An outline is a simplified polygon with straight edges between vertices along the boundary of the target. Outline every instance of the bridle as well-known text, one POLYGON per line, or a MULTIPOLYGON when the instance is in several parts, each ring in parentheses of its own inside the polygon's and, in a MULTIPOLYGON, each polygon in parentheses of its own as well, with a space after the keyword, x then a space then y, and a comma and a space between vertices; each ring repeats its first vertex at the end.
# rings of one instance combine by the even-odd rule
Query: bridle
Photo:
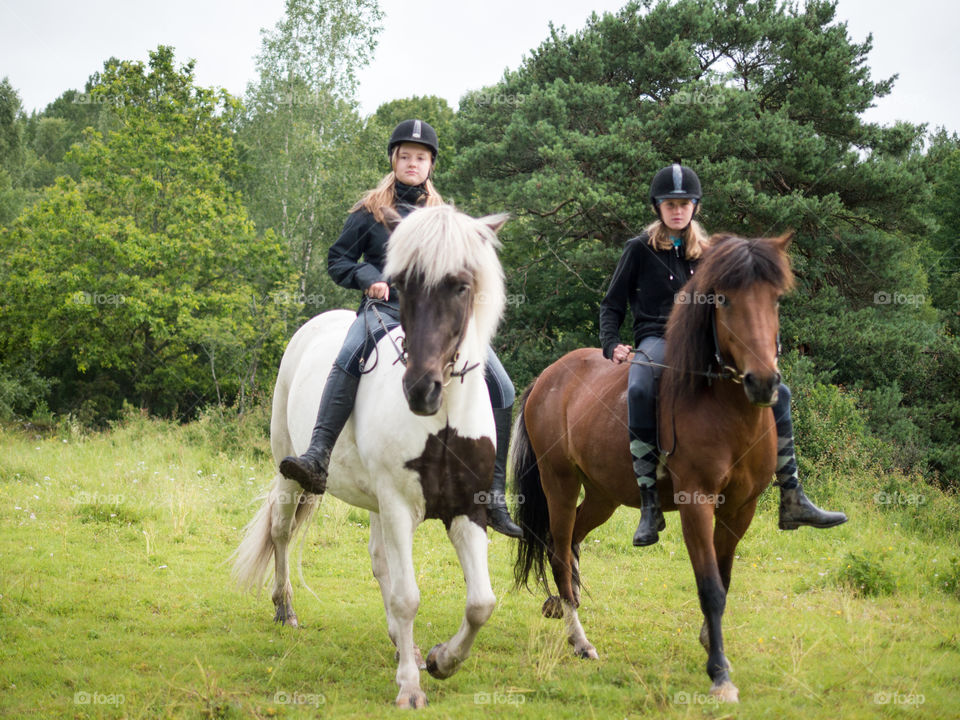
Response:
MULTIPOLYGON (((383 301, 367 297, 364 303, 372 309, 378 323, 390 341, 397 355, 393 364, 400 363, 405 367, 407 366, 408 355, 405 342, 405 335, 400 337, 399 346, 393 337, 383 318, 377 309, 377 304, 383 301)), ((464 366, 458 370, 454 367, 460 356, 459 347, 463 340, 461 336, 451 360, 446 363, 442 371, 444 378, 443 386, 447 387, 454 377, 459 377, 462 384, 467 373, 479 367, 481 362, 469 364, 465 361, 464 366)), ((377 353, 377 359, 367 370, 361 369, 361 374, 368 374, 376 367, 379 350, 375 344, 374 348, 377 353)), ((370 337, 369 330, 366 335, 370 337)))

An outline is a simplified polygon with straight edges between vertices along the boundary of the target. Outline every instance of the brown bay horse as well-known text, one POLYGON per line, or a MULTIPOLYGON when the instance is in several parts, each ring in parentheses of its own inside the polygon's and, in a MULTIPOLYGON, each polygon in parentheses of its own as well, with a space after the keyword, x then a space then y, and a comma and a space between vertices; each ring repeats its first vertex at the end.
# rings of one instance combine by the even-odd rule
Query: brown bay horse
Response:
MULTIPOLYGON (((704 621, 699 638, 708 652, 707 671, 712 681, 711 694, 722 700, 737 701, 739 692, 729 678, 730 667, 724 655, 721 625, 736 546, 751 523, 759 496, 773 479, 778 444, 772 409, 780 379, 778 368, 778 298, 792 288, 793 280, 786 251, 791 235, 770 239, 747 239, 715 235, 695 274, 678 295, 667 325, 665 367, 660 383, 658 409, 661 461, 658 471, 658 490, 664 511, 677 510, 694 573, 704 621)), ((558 593, 544 604, 544 615, 564 618, 569 641, 582 658, 597 658, 597 651, 587 638, 576 612, 580 601, 579 546, 590 531, 605 522, 620 505, 640 507, 640 496, 632 468, 627 421, 627 364, 615 365, 593 347, 568 353, 543 371, 523 395, 515 436, 513 467, 518 496, 523 496, 516 520, 523 530, 514 571, 516 584, 529 586, 530 572, 550 595, 544 566, 549 562, 558 593), (577 505, 582 487, 584 500, 577 505)))

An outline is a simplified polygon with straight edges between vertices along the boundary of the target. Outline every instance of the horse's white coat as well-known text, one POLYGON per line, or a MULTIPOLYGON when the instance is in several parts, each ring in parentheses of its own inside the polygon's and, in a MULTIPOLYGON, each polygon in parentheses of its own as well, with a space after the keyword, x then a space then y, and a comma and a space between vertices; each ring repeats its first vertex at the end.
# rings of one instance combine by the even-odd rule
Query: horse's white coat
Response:
MULTIPOLYGON (((483 267, 475 271, 480 288, 457 362, 457 369, 479 362, 478 368, 447 384, 439 412, 426 418, 412 414, 405 400, 401 384, 404 369, 389 338, 383 337, 377 345, 375 368, 360 381, 355 408, 332 453, 326 492, 348 503, 371 511, 369 552, 384 602, 389 636, 397 648, 399 658, 396 680, 400 690, 395 702, 402 706, 421 707, 427 700, 419 685, 419 653, 413 641, 413 621, 420 601, 412 559, 413 532, 425 515, 426 503, 418 474, 404 466, 407 461, 421 456, 429 437, 448 425, 464 438, 488 438, 496 445, 495 428, 483 371, 489 337, 496 326, 489 313, 502 309, 502 272, 492 248, 495 238, 487 227, 461 215, 485 240, 479 244, 483 267)), ((282 359, 275 389, 270 441, 276 464, 286 455, 299 455, 308 447, 325 381, 355 313, 339 309, 313 318, 295 333, 282 359)), ((287 556, 292 535, 313 514, 317 499, 278 473, 262 508, 248 526, 236 556, 234 574, 243 586, 260 587, 274 556, 275 568, 273 599, 277 609, 276 619, 296 626, 287 556)), ((465 617, 460 629, 449 642, 436 646, 427 661, 432 673, 441 678, 451 675, 468 655, 477 631, 492 613, 495 600, 489 580, 486 531, 463 515, 452 519, 448 534, 461 562, 467 586, 465 617)), ((449 216, 451 209, 434 209, 443 214, 443 231, 463 221, 449 216)), ((390 247, 411 218, 431 212, 423 209, 412 214, 392 235, 390 247)), ((463 262, 454 252, 445 254, 450 262, 463 262)), ((391 333, 398 344, 403 331, 398 328, 391 333)))

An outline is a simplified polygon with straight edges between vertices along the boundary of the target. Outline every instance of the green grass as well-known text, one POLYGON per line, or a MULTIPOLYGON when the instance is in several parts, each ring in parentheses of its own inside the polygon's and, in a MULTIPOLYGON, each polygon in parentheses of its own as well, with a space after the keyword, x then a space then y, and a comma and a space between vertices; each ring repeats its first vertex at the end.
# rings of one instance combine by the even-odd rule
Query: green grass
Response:
MULTIPOLYGON (((393 715, 395 655, 387 636, 379 591, 369 568, 367 514, 325 498, 303 549, 303 573, 316 598, 294 578, 295 604, 303 629, 275 627, 269 594, 241 594, 231 586, 227 561, 272 474, 262 419, 242 428, 212 417, 186 427, 132 416, 108 433, 85 435, 68 427, 44 438, 8 428, 0 437, 0 716, 22 718, 371 717, 393 715)), ((861 474, 850 477, 827 476, 806 482, 808 495, 851 516, 849 524, 827 531, 778 532, 774 492, 768 493, 739 552, 725 618, 726 649, 741 696, 740 706, 717 705, 707 696, 706 657, 696 638, 702 619, 676 513, 667 514, 668 529, 658 545, 638 551, 629 545, 638 512, 622 509, 583 543, 581 567, 585 586, 580 619, 602 658, 594 663, 575 659, 562 636, 562 623, 540 617, 542 597, 511 589, 513 542, 492 535, 490 567, 499 605, 460 672, 445 682, 421 675, 431 705, 419 713, 424 718, 514 717, 547 718, 746 718, 957 717, 960 711, 959 501, 906 478, 861 474)), ((432 520, 418 530, 414 553, 422 599, 414 636, 424 650, 452 635, 460 622, 464 597, 462 574, 440 523, 432 520)))

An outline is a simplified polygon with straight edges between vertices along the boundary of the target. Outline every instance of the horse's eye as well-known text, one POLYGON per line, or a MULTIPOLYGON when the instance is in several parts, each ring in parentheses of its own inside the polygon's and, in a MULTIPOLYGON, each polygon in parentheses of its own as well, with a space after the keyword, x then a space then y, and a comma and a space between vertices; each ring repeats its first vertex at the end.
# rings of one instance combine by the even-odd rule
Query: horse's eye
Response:
POLYGON ((470 290, 470 285, 467 283, 461 283, 457 290, 458 294, 462 295, 466 293, 470 290))
POLYGON ((716 305, 720 307, 728 307, 730 304, 729 299, 725 295, 721 294, 717 294, 715 300, 716 298, 716 305))

